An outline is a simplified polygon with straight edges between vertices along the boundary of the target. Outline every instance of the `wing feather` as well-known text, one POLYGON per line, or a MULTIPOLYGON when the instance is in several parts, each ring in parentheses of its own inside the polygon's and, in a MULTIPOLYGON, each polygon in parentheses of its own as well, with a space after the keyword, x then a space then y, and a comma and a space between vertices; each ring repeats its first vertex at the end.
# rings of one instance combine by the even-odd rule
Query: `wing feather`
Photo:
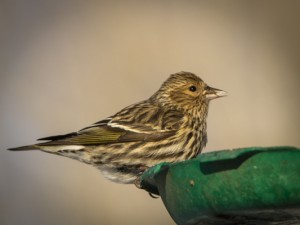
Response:
POLYGON ((142 102, 135 105, 127 107, 112 117, 97 122, 79 131, 63 135, 54 136, 38 139, 41 140, 48 140, 48 142, 40 143, 41 146, 66 145, 97 145, 115 143, 133 142, 138 141, 145 142, 162 140, 175 134, 183 122, 183 114, 180 112, 175 110, 163 111, 160 107, 152 105, 148 102, 142 102))

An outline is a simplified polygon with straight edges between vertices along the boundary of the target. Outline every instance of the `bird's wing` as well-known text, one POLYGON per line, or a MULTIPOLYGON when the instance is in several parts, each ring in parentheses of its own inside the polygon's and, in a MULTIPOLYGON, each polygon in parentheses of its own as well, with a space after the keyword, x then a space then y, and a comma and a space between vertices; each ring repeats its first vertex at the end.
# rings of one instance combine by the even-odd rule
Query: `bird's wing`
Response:
MULTIPOLYGON (((159 109, 155 109, 153 108, 151 112, 157 114, 151 115, 141 115, 142 112, 136 112, 134 118, 125 116, 125 113, 122 117, 122 111, 111 118, 106 119, 95 123, 77 132, 75 132, 64 135, 53 136, 39 139, 42 140, 49 141, 38 145, 50 146, 48 145, 96 145, 114 143, 119 143, 139 141, 145 142, 162 140, 175 134, 181 125, 183 116, 181 113, 174 111, 167 111, 165 112, 159 109)), ((150 114, 150 112, 146 111, 150 114)))
POLYGON ((115 127, 123 128, 135 132, 149 133, 150 134, 154 132, 163 132, 167 131, 178 130, 182 124, 184 115, 182 112, 174 109, 167 110, 161 107, 162 106, 155 105, 148 101, 144 101, 134 105, 129 106, 124 109, 118 113, 114 115, 109 123, 110 126, 115 127))

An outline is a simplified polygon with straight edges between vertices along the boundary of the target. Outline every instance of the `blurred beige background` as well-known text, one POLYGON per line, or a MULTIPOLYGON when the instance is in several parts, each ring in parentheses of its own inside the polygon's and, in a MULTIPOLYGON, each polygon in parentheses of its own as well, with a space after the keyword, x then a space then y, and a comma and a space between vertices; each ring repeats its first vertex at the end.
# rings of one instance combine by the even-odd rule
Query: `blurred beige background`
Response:
POLYGON ((73 160, 38 152, 8 152, 5 148, 34 143, 36 138, 74 131, 108 116, 127 105, 149 97, 171 73, 184 70, 196 73, 212 86, 228 91, 229 97, 212 101, 208 121, 208 144, 205 151, 248 146, 300 145, 299 100, 300 62, 300 1, 254 1, 233 0, 222 1, 127 1, 13 0, 9 1, 1 0, 0 5, 0 147, 0 225, 67 225, 98 224, 163 225, 174 224, 160 200, 151 199, 148 194, 130 185, 118 185, 105 180, 96 169, 73 160))

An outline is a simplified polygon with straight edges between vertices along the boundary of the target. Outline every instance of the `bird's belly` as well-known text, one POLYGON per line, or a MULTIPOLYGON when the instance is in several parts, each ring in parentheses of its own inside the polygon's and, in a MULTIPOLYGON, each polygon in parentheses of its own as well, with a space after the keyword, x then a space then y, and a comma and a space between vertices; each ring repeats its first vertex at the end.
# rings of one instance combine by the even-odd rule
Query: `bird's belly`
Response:
MULTIPOLYGON (((120 146, 118 145, 110 145, 105 148, 102 146, 97 149, 97 154, 93 157, 92 164, 101 170, 102 174, 108 179, 118 183, 133 183, 146 169, 155 165, 162 162, 176 162, 185 160, 191 158, 195 156, 191 151, 191 147, 188 141, 188 144, 183 142, 175 143, 166 141, 159 143, 146 142, 136 143, 128 143, 125 145, 120 146)), ((193 141, 192 139, 189 141, 193 141)))

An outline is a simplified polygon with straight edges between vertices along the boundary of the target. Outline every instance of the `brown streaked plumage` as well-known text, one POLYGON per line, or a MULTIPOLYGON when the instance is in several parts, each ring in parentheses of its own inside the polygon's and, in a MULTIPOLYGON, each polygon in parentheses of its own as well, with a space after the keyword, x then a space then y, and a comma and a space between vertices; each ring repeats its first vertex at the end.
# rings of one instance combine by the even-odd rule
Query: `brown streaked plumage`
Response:
POLYGON ((121 183, 132 183, 143 173, 145 169, 161 162, 173 162, 180 161, 192 158, 199 154, 206 144, 207 140, 206 127, 206 120, 209 102, 212 99, 225 96, 225 92, 208 86, 198 77, 194 74, 187 72, 180 72, 171 75, 162 85, 160 89, 152 96, 147 100, 131 105, 123 109, 114 115, 110 117, 95 123, 79 131, 63 135, 54 136, 38 139, 46 142, 10 149, 16 151, 37 149, 46 152, 60 155, 72 158, 95 166, 101 170, 105 177, 113 181, 121 183))

